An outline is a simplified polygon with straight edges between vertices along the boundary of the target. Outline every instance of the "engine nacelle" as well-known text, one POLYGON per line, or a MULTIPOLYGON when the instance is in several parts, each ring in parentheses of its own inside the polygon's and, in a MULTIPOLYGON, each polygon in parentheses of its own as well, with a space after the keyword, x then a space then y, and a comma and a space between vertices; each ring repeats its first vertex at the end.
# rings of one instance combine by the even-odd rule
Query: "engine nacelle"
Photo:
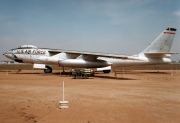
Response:
POLYGON ((81 68, 96 68, 109 66, 108 62, 102 60, 88 61, 81 59, 65 59, 67 60, 63 60, 59 61, 59 65, 64 66, 62 67, 66 67, 81 68))

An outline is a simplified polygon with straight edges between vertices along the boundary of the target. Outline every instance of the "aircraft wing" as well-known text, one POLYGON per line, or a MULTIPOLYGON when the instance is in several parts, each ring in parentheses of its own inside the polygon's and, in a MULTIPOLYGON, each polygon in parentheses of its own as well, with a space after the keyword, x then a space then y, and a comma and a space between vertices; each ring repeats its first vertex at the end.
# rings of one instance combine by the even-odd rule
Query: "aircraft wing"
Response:
POLYGON ((48 52, 51 54, 65 53, 69 55, 70 53, 70 55, 74 55, 78 56, 75 58, 82 58, 88 60, 93 59, 97 59, 98 57, 102 57, 113 58, 122 59, 127 60, 125 59, 129 59, 133 60, 131 59, 135 60, 134 59, 129 57, 125 55, 110 54, 109 53, 107 54, 103 53, 89 52, 72 51, 66 50, 49 49, 48 52))

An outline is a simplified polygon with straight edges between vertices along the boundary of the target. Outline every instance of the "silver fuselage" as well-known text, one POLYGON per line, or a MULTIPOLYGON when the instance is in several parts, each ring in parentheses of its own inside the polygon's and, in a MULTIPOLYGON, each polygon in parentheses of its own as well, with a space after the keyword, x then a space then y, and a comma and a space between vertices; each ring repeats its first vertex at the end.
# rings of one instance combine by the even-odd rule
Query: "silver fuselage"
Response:
MULTIPOLYGON (((37 49, 39 48, 26 49, 16 48, 18 49, 13 49, 3 54, 8 58, 14 60, 18 62, 36 64, 55 65, 64 67, 81 68, 98 68, 110 66, 115 67, 127 66, 138 65, 158 64, 163 64, 170 63, 171 61, 168 57, 166 58, 148 58, 143 55, 129 56, 133 59, 132 60, 120 59, 116 58, 100 57, 94 60, 87 60, 74 58, 70 58, 66 59, 64 58, 51 56, 51 54, 47 51, 50 49, 37 49)), ((61 54, 60 52, 59 54, 61 54)))

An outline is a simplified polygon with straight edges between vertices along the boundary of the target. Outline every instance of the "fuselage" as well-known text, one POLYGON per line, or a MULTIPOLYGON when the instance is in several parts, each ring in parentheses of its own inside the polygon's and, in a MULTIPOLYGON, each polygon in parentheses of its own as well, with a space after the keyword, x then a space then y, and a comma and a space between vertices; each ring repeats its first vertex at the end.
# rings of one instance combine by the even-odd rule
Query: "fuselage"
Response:
POLYGON ((65 67, 80 68, 98 68, 110 66, 115 67, 127 66, 138 65, 158 64, 164 64, 169 63, 172 61, 168 58, 150 58, 143 56, 145 55, 139 55, 131 56, 129 57, 133 60, 125 59, 112 58, 102 57, 98 57, 97 59, 93 60, 76 59, 76 58, 71 59, 71 58, 66 59, 64 58, 51 56, 51 55, 48 51, 48 49, 40 49, 34 46, 35 47, 23 47, 9 50, 8 52, 4 53, 5 56, 10 59, 14 60, 18 62, 35 64, 39 64, 54 65, 65 67))

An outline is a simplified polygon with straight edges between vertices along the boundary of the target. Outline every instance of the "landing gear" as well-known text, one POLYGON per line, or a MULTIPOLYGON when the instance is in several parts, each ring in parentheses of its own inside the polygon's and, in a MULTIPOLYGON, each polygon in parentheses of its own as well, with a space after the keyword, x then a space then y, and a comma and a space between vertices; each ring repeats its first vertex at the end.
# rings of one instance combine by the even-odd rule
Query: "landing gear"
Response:
POLYGON ((64 67, 62 67, 62 71, 63 70, 60 74, 62 75, 66 75, 66 73, 64 69, 64 67))
POLYGON ((48 66, 47 65, 45 70, 44 68, 44 73, 52 73, 52 68, 48 66))
POLYGON ((104 73, 110 73, 111 70, 103 70, 104 73))

